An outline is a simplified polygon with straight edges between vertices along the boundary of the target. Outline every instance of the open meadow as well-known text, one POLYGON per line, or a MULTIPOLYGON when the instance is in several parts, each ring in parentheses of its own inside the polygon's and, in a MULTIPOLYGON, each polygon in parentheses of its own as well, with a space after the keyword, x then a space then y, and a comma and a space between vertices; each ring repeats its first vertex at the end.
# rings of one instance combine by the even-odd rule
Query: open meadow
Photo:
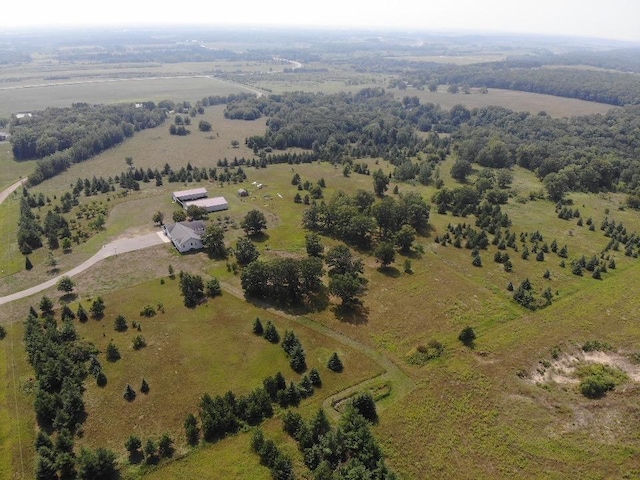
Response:
MULTIPOLYGON (((102 317, 72 322, 78 339, 94 344, 107 383, 99 386, 91 374, 85 382, 86 417, 75 438, 76 449, 106 447, 115 452, 123 479, 272 478, 250 446, 255 427, 244 424, 236 434, 192 447, 188 444, 183 423, 205 393, 247 395, 280 370, 288 381, 300 382, 282 347, 251 332, 255 318, 274 323, 281 336, 293 329, 305 349, 307 370, 318 369, 323 385, 292 409, 308 419, 323 407, 334 425, 353 392, 366 391, 375 397, 380 421, 370 426, 392 470, 402 479, 591 478, 640 478, 640 418, 637 405, 640 393, 639 298, 635 289, 640 270, 637 252, 610 238, 614 235, 636 238, 640 232, 640 214, 627 206, 627 193, 566 192, 563 207, 572 213, 563 219, 537 174, 516 164, 503 201, 494 204, 511 222, 486 235, 487 245, 477 249, 461 231, 481 231, 479 215, 444 207, 433 198, 447 190, 470 189, 499 170, 473 164, 464 182, 451 176, 459 149, 429 145, 416 155, 394 151, 421 166, 427 156, 435 157, 429 182, 395 180, 396 166, 380 157, 354 156, 347 159, 372 173, 360 174, 337 161, 265 164, 244 139, 265 134, 268 116, 251 121, 226 119, 222 104, 192 117, 189 136, 170 135, 171 117, 161 126, 136 132, 133 137, 29 189, 29 194, 49 200, 31 210, 41 220, 80 179, 109 178, 114 190, 89 196, 83 192, 67 216, 78 239, 69 249, 53 248, 54 267, 46 245, 29 255, 33 268, 27 271, 17 243, 21 188, 0 205, 0 297, 21 291, 71 270, 115 240, 162 232, 151 217, 160 211, 168 224, 179 207, 170 197, 173 191, 205 186, 210 197, 225 196, 230 209, 208 214, 207 221, 223 228, 225 245, 233 252, 224 260, 200 251, 182 255, 169 243, 108 257, 74 277, 73 293, 66 294, 52 287, 30 297, 0 305, 0 326, 6 327, 6 337, 0 340, 0 479, 32 479, 37 455, 34 443, 38 430, 33 408, 37 385, 23 345, 24 319, 45 294, 55 304, 58 326, 63 305, 75 312, 101 297, 107 307, 102 317), (359 302, 341 307, 339 296, 329 294, 327 265, 317 297, 305 304, 277 304, 273 298, 245 298, 242 271, 233 251, 245 233, 239 225, 252 209, 264 214, 267 229, 252 238, 261 260, 304 259, 307 253, 303 215, 310 206, 295 197, 309 193, 293 179, 297 174, 300 185, 318 186, 321 204, 343 193, 371 192, 372 203, 414 192, 430 206, 429 225, 418 234, 409 251, 394 250, 395 260, 383 267, 372 251, 350 242, 351 251, 361 260, 367 287, 359 302), (157 184, 153 176, 137 190, 122 190, 114 179, 129 169, 162 170, 167 163, 175 172, 184 167, 247 174, 244 181, 218 181, 213 178, 157 184), (129 459, 124 444, 131 434, 157 441, 164 432, 175 441, 173 457, 153 465, 129 459), (222 294, 187 309, 179 286, 181 272, 219 280, 222 294), (594 364, 615 368, 621 381, 597 399, 581 394, 582 372, 594 364), (535 308, 526 308, 515 300, 514 292, 527 283, 535 308), (375 174, 380 169, 390 188, 379 198, 373 196, 375 174), (340 374, 327 369, 327 361, 337 351, 345 366, 340 374), (599 278, 587 269, 573 268, 582 259, 596 261, 599 278), (459 336, 465 327, 472 327, 476 338, 464 342, 459 336), (104 226, 93 227, 93 210, 104 214, 104 226), (116 362, 105 357, 111 343, 121 354, 116 362), (137 392, 129 402, 122 395, 128 383, 137 392), (117 316, 126 318, 127 328, 115 331, 117 316), (212 131, 199 131, 199 120, 211 122, 212 131), (133 348, 136 335, 144 338, 143 348, 133 348), (605 220, 618 226, 615 232, 606 230, 605 220), (147 394, 140 391, 143 378, 150 385, 147 394)), ((69 103, 173 99, 194 101, 206 95, 227 95, 256 87, 277 93, 293 90, 332 92, 388 85, 388 75, 358 73, 343 67, 316 73, 263 73, 282 65, 257 62, 194 63, 139 66, 147 78, 123 78, 135 69, 116 64, 111 71, 86 63, 72 80, 58 78, 45 87, 35 85, 47 76, 66 76, 62 65, 27 73, 14 85, 0 83, 0 115, 69 103), (247 87, 204 75, 217 69, 246 74, 247 87)), ((610 105, 536 94, 494 89, 452 95, 441 85, 438 91, 392 89, 394 97, 414 96, 447 109, 461 103, 471 109, 492 104, 535 114, 543 110, 555 117, 608 112, 610 105)), ((295 441, 282 430, 285 409, 274 402, 275 414, 260 427, 291 458, 296 478, 313 478, 295 441)), ((5 143, 0 144, 0 185, 7 186, 33 171, 34 161, 15 163, 5 143)), ((344 243, 338 235, 320 234, 324 251, 344 243)), ((382 225, 374 224, 373 241, 381 238, 382 225)), ((469 54, 461 63, 480 58, 469 54)))

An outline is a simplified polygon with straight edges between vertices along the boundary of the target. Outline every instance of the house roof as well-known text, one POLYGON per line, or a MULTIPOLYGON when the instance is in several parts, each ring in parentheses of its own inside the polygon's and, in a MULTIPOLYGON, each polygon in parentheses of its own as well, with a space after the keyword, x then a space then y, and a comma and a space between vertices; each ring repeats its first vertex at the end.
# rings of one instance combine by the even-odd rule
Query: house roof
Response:
POLYGON ((205 229, 205 224, 201 221, 192 221, 190 222, 180 222, 173 224, 166 225, 165 228, 168 234, 175 244, 180 248, 184 246, 189 240, 201 240, 201 236, 205 229))
POLYGON ((207 192, 206 188, 194 188, 196 189, 192 189, 186 190, 173 192, 173 197, 178 198, 186 196, 198 195, 202 195, 206 196, 207 192))

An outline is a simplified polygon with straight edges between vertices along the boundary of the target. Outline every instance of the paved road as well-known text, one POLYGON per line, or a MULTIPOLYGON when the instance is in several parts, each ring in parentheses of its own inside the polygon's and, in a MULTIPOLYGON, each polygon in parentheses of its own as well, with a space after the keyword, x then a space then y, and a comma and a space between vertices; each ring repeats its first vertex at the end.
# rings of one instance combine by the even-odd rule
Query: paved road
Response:
POLYGON ((70 270, 45 282, 30 288, 0 298, 0 305, 4 304, 36 294, 55 285, 62 276, 67 276, 72 277, 86 270, 92 266, 108 257, 124 253, 147 248, 156 245, 169 242, 168 238, 160 232, 156 232, 131 238, 120 239, 105 245, 97 253, 81 264, 70 270))

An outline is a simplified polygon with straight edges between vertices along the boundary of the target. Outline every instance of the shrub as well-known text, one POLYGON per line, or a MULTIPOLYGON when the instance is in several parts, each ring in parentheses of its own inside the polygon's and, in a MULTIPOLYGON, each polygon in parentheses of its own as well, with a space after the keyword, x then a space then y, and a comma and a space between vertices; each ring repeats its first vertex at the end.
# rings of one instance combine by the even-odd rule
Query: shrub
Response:
POLYGON ((460 333, 458 337, 458 338, 463 344, 467 346, 471 346, 476 338, 476 335, 472 327, 468 326, 467 325, 460 333))
POLYGON ((145 347, 146 345, 146 341, 143 336, 139 335, 138 335, 133 338, 132 343, 134 350, 138 350, 145 347))
POLYGON ((122 315, 118 315, 115 319, 114 324, 114 329, 119 332, 121 332, 126 331, 128 327, 126 318, 122 315))
POLYGON ((140 312, 140 316, 147 317, 147 318, 152 317, 156 315, 156 311, 154 307, 154 306, 148 304, 144 306, 140 312))
POLYGON ((581 393, 588 398, 599 398, 605 395, 606 392, 614 390, 617 385, 622 383, 628 379, 627 375, 623 371, 611 366, 600 364, 591 364, 578 368, 577 375, 582 379, 579 386, 581 393))

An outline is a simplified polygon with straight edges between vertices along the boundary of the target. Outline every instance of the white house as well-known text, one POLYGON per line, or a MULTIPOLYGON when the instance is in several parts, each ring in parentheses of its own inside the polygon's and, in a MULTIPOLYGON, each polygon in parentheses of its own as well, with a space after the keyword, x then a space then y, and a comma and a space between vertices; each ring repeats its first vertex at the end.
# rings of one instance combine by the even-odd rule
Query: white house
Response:
POLYGON ((201 237, 205 231, 205 224, 201 221, 194 221, 188 222, 186 221, 173 224, 164 225, 163 228, 165 234, 169 238, 180 253, 184 253, 191 250, 198 250, 203 248, 201 237))
POLYGON ((208 197, 207 189, 203 188, 195 188, 193 189, 173 192, 172 195, 173 200, 182 204, 187 201, 189 201, 208 197))
POLYGON ((196 200, 183 202, 183 206, 186 210, 189 206, 194 205, 203 208, 209 213, 218 211, 227 210, 229 207, 227 202, 224 197, 216 197, 212 198, 204 198, 196 200))

